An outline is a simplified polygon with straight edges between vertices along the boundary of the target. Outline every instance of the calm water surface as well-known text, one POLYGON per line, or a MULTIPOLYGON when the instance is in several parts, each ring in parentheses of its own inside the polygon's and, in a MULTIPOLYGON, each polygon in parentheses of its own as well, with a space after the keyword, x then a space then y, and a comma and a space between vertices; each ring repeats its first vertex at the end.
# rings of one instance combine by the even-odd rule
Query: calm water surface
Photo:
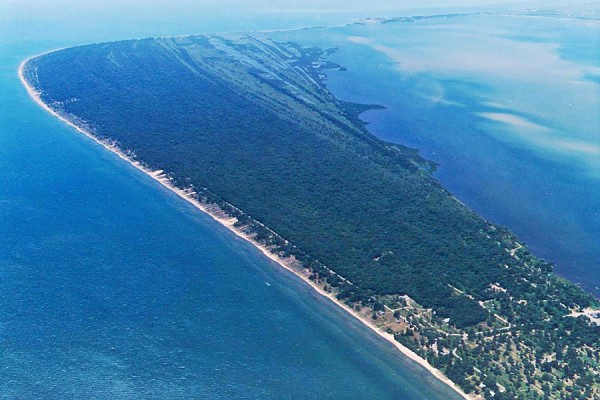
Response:
POLYGON ((581 284, 585 289, 600 297, 600 20, 600 7, 596 4, 596 14, 587 13, 587 19, 504 15, 475 15, 383 24, 361 24, 333 29, 283 33, 287 39, 324 47, 339 46, 331 59, 347 68, 345 72, 331 71, 328 85, 337 97, 348 101, 383 105, 388 109, 365 112, 362 116, 371 132, 384 139, 419 149, 422 155, 441 164, 435 175, 454 195, 486 218, 509 227, 538 255, 555 263, 557 273, 581 284))
MULTIPOLYGON (((0 40, 0 300, 0 398, 13 399, 111 398, 118 399, 445 399, 458 397, 419 368, 400 358, 392 348, 294 278, 260 256, 257 251, 124 162, 45 113, 31 101, 17 79, 16 70, 21 59, 41 51, 79 43, 163 34, 231 30, 232 20, 204 25, 192 21, 186 26, 150 26, 143 20, 128 20, 128 26, 103 25, 101 20, 87 26, 84 20, 28 20, 23 15, 8 22, 5 15, 0 40)), ((248 21, 237 26, 248 30, 248 21)))

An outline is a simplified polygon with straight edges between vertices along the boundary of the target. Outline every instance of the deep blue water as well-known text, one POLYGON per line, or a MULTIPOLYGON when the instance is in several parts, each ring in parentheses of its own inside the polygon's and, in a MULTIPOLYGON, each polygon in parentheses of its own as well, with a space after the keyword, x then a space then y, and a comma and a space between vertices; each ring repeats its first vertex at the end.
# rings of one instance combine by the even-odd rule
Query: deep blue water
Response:
MULTIPOLYGON (((76 21, 55 19, 41 24, 22 15, 2 28, 0 39, 0 271, 0 399, 51 399, 86 398, 140 399, 447 399, 457 397, 423 370, 402 358, 386 343, 305 286, 301 281, 263 258, 252 246, 242 241, 143 174, 41 110, 31 101, 15 75, 19 61, 34 53, 75 43, 116 39, 122 36, 146 36, 169 33, 202 32, 202 24, 156 26, 130 18, 127 26, 102 26, 101 16, 88 26, 85 19, 76 21)), ((221 25, 214 21, 207 30, 229 30, 233 23, 229 19, 221 25)))
POLYGON ((369 130, 380 138, 419 149, 423 156, 440 164, 435 176, 458 198, 483 216, 512 230, 539 256, 555 263, 557 273, 578 283, 596 296, 600 296, 600 83, 600 20, 580 21, 563 18, 549 18, 482 15, 450 18, 439 18, 409 23, 355 25, 333 29, 283 33, 287 39, 324 47, 339 46, 330 58, 348 70, 329 72, 328 86, 338 98, 353 102, 384 105, 386 109, 362 113, 369 130))

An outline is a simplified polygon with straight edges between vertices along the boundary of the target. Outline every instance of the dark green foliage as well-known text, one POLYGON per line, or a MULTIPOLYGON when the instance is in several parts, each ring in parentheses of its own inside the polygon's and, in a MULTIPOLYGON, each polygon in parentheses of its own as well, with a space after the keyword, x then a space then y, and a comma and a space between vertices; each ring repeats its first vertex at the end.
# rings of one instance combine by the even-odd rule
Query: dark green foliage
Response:
POLYGON ((244 212, 229 210, 243 226, 252 219, 263 223, 281 236, 276 238, 269 229, 254 227, 259 239, 278 246, 286 254, 291 254, 312 267, 313 279, 324 276, 329 285, 340 289, 338 297, 353 302, 364 301, 374 294, 407 294, 460 328, 485 321, 489 313, 476 302, 490 297, 489 284, 497 281, 513 295, 524 295, 530 287, 521 278, 544 280, 551 268, 545 264, 535 270, 523 268, 505 249, 514 246, 514 240, 508 231, 493 226, 460 204, 428 174, 435 166, 419 157, 416 151, 382 141, 369 134, 356 117, 365 107, 336 101, 321 83, 319 69, 312 65, 323 53, 316 49, 304 49, 296 45, 260 42, 246 35, 235 40, 200 37, 131 41, 71 48, 34 59, 28 66, 28 77, 42 92, 43 100, 57 109, 89 124, 98 137, 113 140, 152 168, 165 170, 179 185, 201 188, 210 201, 231 203, 244 212), (322 264, 349 280, 352 285, 329 273, 322 264))

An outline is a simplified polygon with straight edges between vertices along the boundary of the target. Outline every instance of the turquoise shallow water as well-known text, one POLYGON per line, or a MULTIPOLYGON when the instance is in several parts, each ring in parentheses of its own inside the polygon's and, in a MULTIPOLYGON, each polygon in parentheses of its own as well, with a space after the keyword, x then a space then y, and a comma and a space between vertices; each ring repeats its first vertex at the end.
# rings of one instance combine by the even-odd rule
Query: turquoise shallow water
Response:
MULTIPOLYGON (((66 29, 54 20, 57 31, 44 32, 43 26, 15 24, 13 33, 4 28, 0 49, 0 279, 0 397, 10 399, 114 398, 121 399, 445 399, 458 397, 421 369, 404 360, 389 345, 317 295, 296 278, 263 258, 253 247, 234 236, 147 177, 43 111, 31 101, 15 76, 19 61, 34 53, 79 42, 113 39, 123 32, 107 26, 105 32, 66 29)), ((140 36, 152 34, 152 27, 145 26, 136 31, 129 25, 126 32, 140 36)), ((178 29, 199 29, 192 25, 178 29)))

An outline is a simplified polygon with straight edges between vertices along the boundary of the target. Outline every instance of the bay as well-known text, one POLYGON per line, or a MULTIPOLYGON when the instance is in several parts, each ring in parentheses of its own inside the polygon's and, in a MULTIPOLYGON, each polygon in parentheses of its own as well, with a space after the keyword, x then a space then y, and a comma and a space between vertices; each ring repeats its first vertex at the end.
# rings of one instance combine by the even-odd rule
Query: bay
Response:
POLYGON ((558 274, 579 284, 596 297, 600 296, 600 136, 600 85, 598 79, 600 68, 600 11, 597 5, 591 4, 571 11, 523 15, 502 13, 458 15, 385 23, 355 24, 343 27, 279 33, 279 38, 337 50, 329 59, 345 67, 343 71, 332 70, 328 76, 328 88, 340 99, 353 102, 383 105, 387 109, 367 111, 361 115, 370 132, 383 139, 418 149, 424 157, 440 164, 434 176, 455 196, 485 218, 510 228, 530 247, 533 253, 554 263, 558 274))

